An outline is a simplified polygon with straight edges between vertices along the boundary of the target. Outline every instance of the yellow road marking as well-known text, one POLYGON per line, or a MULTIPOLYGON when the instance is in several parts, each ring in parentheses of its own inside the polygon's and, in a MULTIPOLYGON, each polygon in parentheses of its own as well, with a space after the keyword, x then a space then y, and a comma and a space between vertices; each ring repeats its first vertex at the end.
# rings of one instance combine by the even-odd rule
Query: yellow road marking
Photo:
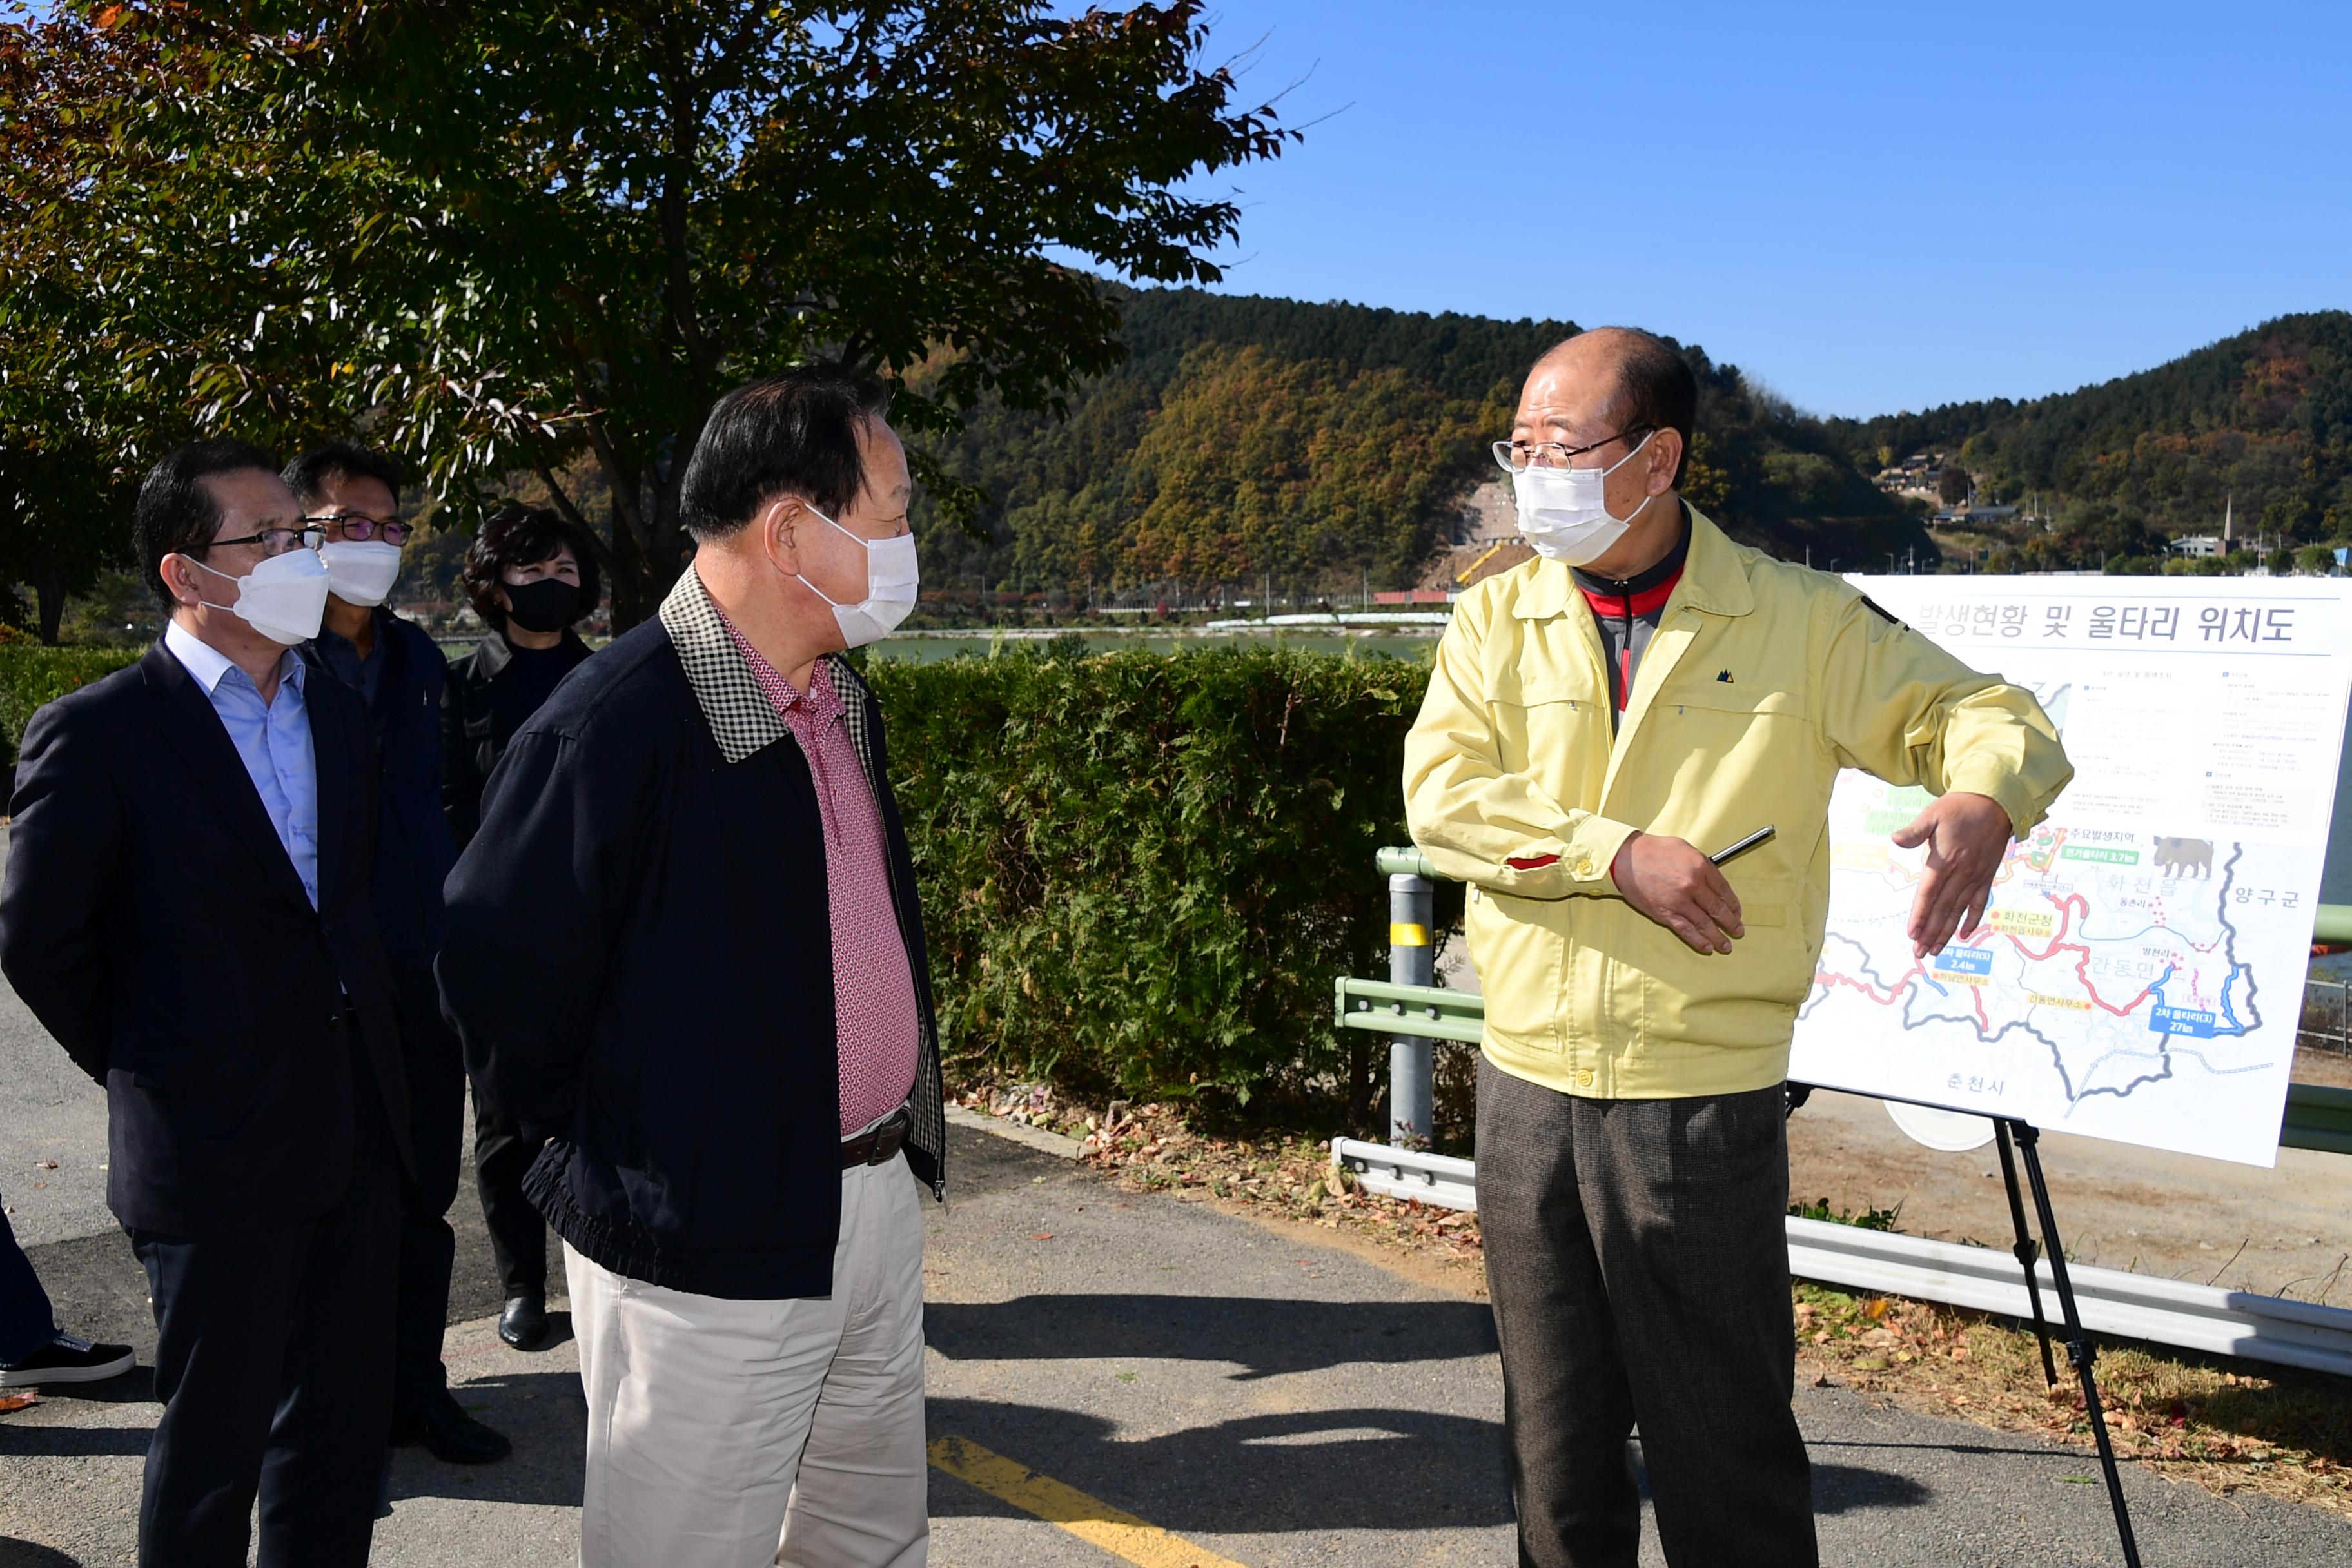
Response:
POLYGON ((968 1440, 950 1435, 929 1445, 929 1462, 938 1468, 1038 1518, 1047 1521, 1141 1568, 1244 1568, 1241 1565, 968 1440))

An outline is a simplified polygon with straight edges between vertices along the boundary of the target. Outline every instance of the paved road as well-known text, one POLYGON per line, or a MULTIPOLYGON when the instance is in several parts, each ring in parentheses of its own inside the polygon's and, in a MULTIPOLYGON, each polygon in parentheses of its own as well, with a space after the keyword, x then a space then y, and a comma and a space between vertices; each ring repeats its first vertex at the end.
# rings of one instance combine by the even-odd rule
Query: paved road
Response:
MULTIPOLYGON (((1123 1194, 1070 1163, 961 1126, 951 1132, 952 1205, 932 1213, 927 1265, 936 1561, 951 1568, 1114 1568, 1118 1563, 1280 1565, 1506 1563, 1512 1558, 1491 1325, 1483 1304, 1325 1245, 1320 1232, 1261 1225, 1169 1196, 1123 1194)), ((1814 1456, 1825 1560, 1854 1564, 2091 1564, 2120 1561, 2087 1455, 1884 1407, 1849 1390, 1803 1388, 1797 1407, 1814 1456)), ((396 1456, 375 1560, 425 1568, 571 1563, 575 1547, 583 1411, 569 1340, 530 1356, 508 1351, 490 1330, 497 1295, 478 1210, 464 1194, 447 1361, 464 1402, 518 1441, 515 1459, 478 1471, 443 1466, 413 1450, 396 1456)), ((0 985, 0 1194, 68 1325, 152 1352, 143 1279, 105 1208, 103 1100, 0 985)), ((0 1568, 129 1562, 141 1459, 155 1414, 145 1373, 0 1419, 0 1568)), ((2258 1498, 2228 1504, 2134 1468, 2127 1479, 2148 1563, 2317 1564, 2352 1562, 2352 1524, 2258 1498)))
MULTIPOLYGON (((1025 1485, 986 1489, 934 1470, 935 1560, 950 1568, 1115 1568, 1122 1557, 1076 1531, 1116 1541, 1129 1562, 1276 1565, 1507 1563, 1512 1558, 1491 1329, 1483 1305, 1318 1243, 1314 1231, 1272 1228, 1167 1196, 1124 1194, 1070 1163, 960 1126, 950 1134, 957 1201, 930 1218, 929 1420, 944 1461, 992 1479, 975 1455, 1002 1456, 1025 1485), (1070 1529, 1024 1510, 1076 1495, 1070 1529)), ((1883 1407, 1848 1390, 1805 1388, 1797 1405, 1815 1460, 1825 1560, 1853 1564, 2086 1564, 2119 1562, 2089 1459, 2081 1452, 1883 1407)), ((442 1466, 412 1450, 397 1457, 376 1560, 407 1565, 556 1565, 572 1561, 583 1417, 571 1343, 525 1357, 499 1345, 484 1315, 453 1328, 448 1358, 463 1400, 519 1440, 517 1459, 478 1471, 442 1466)), ((154 1414, 141 1376, 99 1398, 58 1398, 0 1422, 0 1568, 128 1561, 141 1455, 154 1414)), ((2228 1504, 2135 1468, 2127 1478, 2149 1563, 2326 1564, 2352 1561, 2352 1527, 2318 1512, 2256 1499, 2228 1504)), ((99 1331, 145 1341, 137 1273, 118 1239, 104 1236, 38 1247, 35 1258, 99 1331)))

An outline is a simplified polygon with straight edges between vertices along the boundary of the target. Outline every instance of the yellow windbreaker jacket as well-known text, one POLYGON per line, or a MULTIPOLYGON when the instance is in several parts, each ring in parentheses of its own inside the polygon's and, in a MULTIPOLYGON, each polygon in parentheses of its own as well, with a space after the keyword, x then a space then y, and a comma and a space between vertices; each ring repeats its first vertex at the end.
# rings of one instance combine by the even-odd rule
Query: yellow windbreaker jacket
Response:
POLYGON ((1686 564, 1643 657, 1613 742, 1602 647, 1591 613, 1564 563, 1538 559, 1475 585, 1459 602, 1405 752, 1404 791, 1412 836, 1441 874, 1468 883, 1467 936, 1487 1003, 1483 1048, 1498 1068, 1563 1092, 1598 1098, 1671 1098, 1751 1091, 1785 1078, 1795 1012, 1811 989, 1824 930, 1831 858, 1826 806, 1839 769, 1858 766, 1892 784, 1983 794, 2002 804, 2020 835, 2039 821, 2073 774, 2052 724, 2030 693, 1969 668, 1926 637, 1889 619, 1842 578, 1779 562, 1732 542, 1696 510, 1686 564), (1746 933, 1728 956, 1698 954, 1619 897, 1609 867, 1633 830, 1676 836, 1711 852, 1769 824, 1778 837, 1723 868, 1742 906, 1746 933), (1506 861, 1559 856, 1536 870, 1506 861))

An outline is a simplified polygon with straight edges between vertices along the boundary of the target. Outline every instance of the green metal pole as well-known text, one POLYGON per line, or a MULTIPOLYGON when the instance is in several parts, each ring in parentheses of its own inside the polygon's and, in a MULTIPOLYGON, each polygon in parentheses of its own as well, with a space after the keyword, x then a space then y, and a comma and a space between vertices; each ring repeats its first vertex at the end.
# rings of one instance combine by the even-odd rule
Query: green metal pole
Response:
POLYGON ((1377 865, 1381 873, 1387 876, 1410 875, 1431 880, 1443 880, 1418 847, 1409 845, 1401 847, 1383 847, 1377 851, 1377 865))

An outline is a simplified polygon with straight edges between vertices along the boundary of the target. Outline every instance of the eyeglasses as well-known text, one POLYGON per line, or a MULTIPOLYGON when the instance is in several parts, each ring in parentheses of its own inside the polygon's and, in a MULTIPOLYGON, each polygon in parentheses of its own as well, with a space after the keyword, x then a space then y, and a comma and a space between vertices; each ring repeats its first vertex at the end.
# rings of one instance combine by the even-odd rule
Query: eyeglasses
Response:
POLYGON ((304 526, 298 528, 280 527, 263 530, 254 534, 232 539, 221 539, 209 542, 206 549, 247 544, 260 544, 265 555, 272 557, 287 553, 297 548, 319 549, 324 540, 324 530, 306 519, 304 526))
POLYGON ((396 519, 378 519, 354 511, 338 514, 313 516, 303 520, 308 523, 323 525, 331 531, 337 531, 340 539, 350 542, 379 541, 396 546, 404 544, 410 531, 410 525, 396 519))
POLYGON ((1556 441, 1524 443, 1506 438, 1493 442, 1491 448, 1497 464, 1507 472, 1515 474, 1525 471, 1531 464, 1550 467, 1567 467, 1570 458, 1589 453, 1612 443, 1650 433, 1656 427, 1638 425, 1588 445, 1571 447, 1556 441))

